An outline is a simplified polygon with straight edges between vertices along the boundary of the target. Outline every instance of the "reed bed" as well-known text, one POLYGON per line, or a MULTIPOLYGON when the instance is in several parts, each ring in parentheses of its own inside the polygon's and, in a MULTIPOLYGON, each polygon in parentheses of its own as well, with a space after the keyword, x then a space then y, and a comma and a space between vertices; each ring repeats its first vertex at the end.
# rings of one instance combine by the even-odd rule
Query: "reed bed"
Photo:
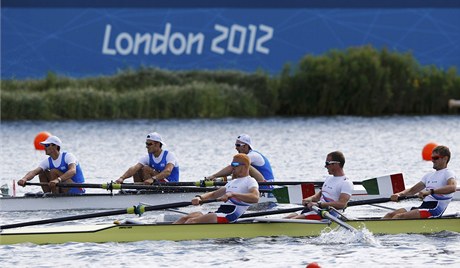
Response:
POLYGON ((378 50, 369 46, 341 50, 333 50, 321 56, 307 55, 295 64, 286 64, 280 74, 270 75, 263 71, 248 73, 237 71, 210 71, 204 70, 182 71, 170 71, 147 67, 142 67, 136 70, 130 69, 121 71, 114 75, 78 79, 59 76, 51 72, 44 79, 14 80, 2 80, 1 105, 1 120, 14 120, 105 119, 171 118, 201 118, 291 116, 344 115, 372 116, 398 114, 446 114, 450 112, 447 106, 448 99, 460 99, 460 76, 455 68, 444 70, 431 66, 421 66, 410 53, 395 53, 386 49, 378 50))

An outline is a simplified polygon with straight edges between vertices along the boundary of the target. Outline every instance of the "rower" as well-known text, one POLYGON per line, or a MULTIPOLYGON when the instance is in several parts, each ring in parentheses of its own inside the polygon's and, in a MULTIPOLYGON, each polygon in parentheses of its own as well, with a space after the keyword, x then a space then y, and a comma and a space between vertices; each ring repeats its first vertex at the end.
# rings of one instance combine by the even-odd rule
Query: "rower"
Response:
POLYGON ((457 185, 456 176, 453 171, 449 170, 447 166, 451 156, 450 150, 447 146, 439 145, 432 150, 431 158, 435 172, 431 172, 427 174, 416 184, 410 188, 395 194, 391 195, 391 201, 398 201, 399 197, 407 196, 417 194, 421 198, 423 198, 423 202, 420 206, 416 207, 401 208, 387 214, 382 218, 387 219, 408 219, 431 218, 436 218, 441 217, 454 195, 457 185))
POLYGON ((27 181, 31 180, 38 174, 40 182, 45 184, 41 186, 44 193, 51 193, 82 194, 86 191, 82 188, 75 188, 57 187, 58 183, 72 184, 73 183, 84 183, 85 181, 81 167, 77 159, 73 154, 66 152, 62 152, 60 151, 62 143, 60 139, 56 136, 50 136, 44 141, 39 143, 45 147, 45 154, 50 156, 41 162, 37 168, 28 172, 23 178, 18 181, 18 185, 25 187, 27 181))
MULTIPOLYGON (((269 160, 263 155, 259 152, 253 149, 253 147, 250 136, 246 134, 241 134, 236 138, 235 147, 239 154, 240 153, 246 154, 250 158, 251 164, 249 172, 251 177, 255 178, 259 182, 270 182, 274 181, 274 177, 272 169, 269 160)), ((232 174, 232 167, 229 165, 224 168, 216 173, 210 176, 206 177, 207 180, 216 180, 216 178, 225 177, 232 174)), ((271 185, 263 185, 258 188, 263 189, 271 189, 274 187, 271 185)))
POLYGON ((174 153, 167 150, 163 150, 163 146, 167 145, 163 141, 162 137, 156 131, 147 135, 145 144, 147 149, 147 154, 141 157, 137 164, 131 167, 121 176, 116 181, 116 183, 123 183, 124 180, 132 176, 135 182, 139 182, 148 185, 150 185, 156 182, 179 182, 179 166, 178 161, 174 153))
MULTIPOLYGON (((353 191, 353 183, 346 177, 343 169, 345 162, 345 158, 342 152, 338 151, 335 151, 328 154, 325 163, 325 167, 331 176, 326 177, 325 181, 320 191, 309 197, 302 200, 302 204, 307 207, 298 215, 294 213, 285 218, 316 220, 322 220, 321 216, 311 209, 314 205, 319 208, 334 208, 342 211, 345 209, 353 191)), ((331 215, 335 216, 339 216, 335 211, 330 211, 331 215)))
POLYGON ((259 195, 258 184, 256 180, 249 175, 250 158, 245 154, 241 153, 234 156, 231 163, 233 179, 224 186, 215 191, 196 196, 196 197, 191 200, 192 205, 199 205, 201 202, 215 199, 226 202, 214 212, 205 214, 201 212, 193 212, 181 218, 173 223, 178 224, 209 223, 231 223, 236 222, 239 217, 248 209, 250 205, 259 201, 259 195))

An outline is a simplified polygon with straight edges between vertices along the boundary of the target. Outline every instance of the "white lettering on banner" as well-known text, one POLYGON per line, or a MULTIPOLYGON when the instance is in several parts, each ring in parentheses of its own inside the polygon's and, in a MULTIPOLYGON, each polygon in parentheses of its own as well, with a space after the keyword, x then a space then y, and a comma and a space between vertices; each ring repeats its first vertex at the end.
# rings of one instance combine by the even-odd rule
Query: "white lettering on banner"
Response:
POLYGON ((202 54, 203 48, 204 39, 204 35, 200 33, 201 34, 194 35, 190 33, 189 34, 188 38, 189 42, 187 44, 186 54, 191 54, 192 52, 193 45, 198 42, 197 47, 197 54, 202 54))
POLYGON ((168 40, 170 34, 171 24, 169 23, 167 23, 165 27, 165 30, 163 35, 162 35, 155 33, 153 35, 153 40, 151 50, 152 54, 158 54, 160 51, 161 53, 161 54, 165 55, 167 51, 167 44, 168 46, 167 38, 168 40), (158 46, 158 42, 163 42, 159 45, 158 46))
POLYGON ((141 45, 143 45, 144 49, 144 53, 146 56, 149 52, 149 51, 151 40, 151 35, 147 33, 142 35, 140 33, 136 33, 135 41, 134 45, 133 52, 134 55, 138 55, 141 45))
POLYGON ((116 48, 117 51, 122 55, 128 55, 132 52, 133 48, 133 38, 128 33, 124 32, 117 36, 115 44, 116 48), (126 41, 127 46, 125 47, 123 47, 123 41, 126 41))
POLYGON ((219 43, 220 43, 228 38, 228 28, 217 24, 214 26, 215 30, 220 31, 222 34, 213 39, 212 42, 211 51, 212 51, 219 54, 224 54, 225 52, 225 50, 223 48, 219 47, 219 43))
POLYGON ((270 40, 273 36, 273 28, 265 25, 260 25, 260 28, 262 32, 263 30, 266 34, 257 40, 256 47, 256 51, 261 52, 259 53, 269 54, 269 49, 263 46, 264 43, 270 40))
MULTIPOLYGON (((106 24, 102 50, 102 54, 107 55, 137 55, 140 53, 147 55, 166 55, 170 53, 177 56, 195 54, 202 55, 205 44, 205 36, 202 32, 196 33, 189 33, 185 34, 181 32, 173 31, 171 23, 166 23, 163 33, 139 33, 131 34, 127 32, 119 32, 112 37, 112 25, 106 24)), ((211 40, 210 51, 222 55, 226 53, 230 53, 239 55, 256 53, 269 54, 270 50, 265 44, 273 38, 274 29, 269 26, 261 24, 257 26, 250 23, 247 27, 237 24, 233 24, 229 27, 218 24, 214 24, 214 29, 219 33, 211 40)))
POLYGON ((230 34, 228 44, 228 50, 236 54, 242 54, 243 52, 246 39, 246 28, 239 25, 232 25, 230 32, 230 34), (238 39, 238 32, 239 34, 239 42, 237 46, 235 46, 236 39, 238 39))
POLYGON ((106 28, 104 36, 103 47, 102 54, 111 55, 116 55, 116 51, 113 49, 108 48, 109 42, 111 31, 111 25, 106 25, 106 28))
MULTIPOLYGON (((213 28, 217 31, 221 33, 212 40, 211 51, 220 54, 225 54, 226 50, 229 52, 236 54, 243 54, 245 50, 247 31, 246 27, 236 24, 229 27, 221 26, 223 25, 216 24, 213 28), (222 42, 224 47, 225 45, 224 41, 228 40, 226 49, 221 46, 222 42)), ((261 53, 265 54, 269 54, 270 50, 263 44, 272 39, 274 31, 272 27, 267 26, 263 24, 259 25, 259 29, 262 34, 255 42, 257 35, 257 26, 251 24, 247 27, 249 30, 249 37, 247 41, 247 46, 246 50, 248 54, 253 54, 254 50, 254 42, 255 44, 255 51, 261 53)))

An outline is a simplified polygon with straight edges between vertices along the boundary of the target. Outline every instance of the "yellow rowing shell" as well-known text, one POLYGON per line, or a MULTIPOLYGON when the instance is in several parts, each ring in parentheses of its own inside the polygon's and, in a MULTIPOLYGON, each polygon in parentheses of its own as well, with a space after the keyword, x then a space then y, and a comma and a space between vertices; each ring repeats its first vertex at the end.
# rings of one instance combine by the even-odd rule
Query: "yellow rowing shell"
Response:
MULTIPOLYGON (((2 230, 0 234, 0 245, 22 243, 47 244, 74 242, 94 242, 98 243, 109 242, 130 242, 148 240, 172 240, 176 241, 185 240, 217 239, 226 238, 247 238, 281 236, 301 237, 306 236, 317 236, 324 232, 338 227, 335 223, 327 222, 315 222, 298 220, 270 219, 265 218, 260 222, 244 222, 232 224, 209 224, 175 225, 165 223, 149 224, 115 224, 81 225, 46 227, 32 227, 2 230)), ((375 234, 390 234, 411 233, 424 234, 448 231, 460 233, 460 217, 452 218, 430 219, 400 220, 352 220, 346 222, 357 229, 365 228, 375 234)))

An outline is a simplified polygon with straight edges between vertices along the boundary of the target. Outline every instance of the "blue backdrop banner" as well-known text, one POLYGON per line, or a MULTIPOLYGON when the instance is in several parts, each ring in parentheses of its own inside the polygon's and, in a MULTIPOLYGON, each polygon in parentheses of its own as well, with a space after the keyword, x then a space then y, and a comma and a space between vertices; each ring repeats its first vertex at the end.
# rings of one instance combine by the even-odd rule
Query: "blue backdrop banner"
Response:
POLYGON ((333 49, 345 49, 351 47, 369 45, 401 52, 411 52, 422 65, 434 65, 446 69, 452 66, 460 68, 460 1, 270 1, 258 1, 248 4, 238 0, 234 1, 115 1, 45 1, 8 0, 2 1, 1 18, 1 79, 41 78, 50 72, 73 77, 80 77, 112 74, 122 69, 149 66, 173 70, 208 69, 235 69, 251 72, 260 69, 276 75, 287 62, 295 63, 307 54, 318 55, 333 49))

